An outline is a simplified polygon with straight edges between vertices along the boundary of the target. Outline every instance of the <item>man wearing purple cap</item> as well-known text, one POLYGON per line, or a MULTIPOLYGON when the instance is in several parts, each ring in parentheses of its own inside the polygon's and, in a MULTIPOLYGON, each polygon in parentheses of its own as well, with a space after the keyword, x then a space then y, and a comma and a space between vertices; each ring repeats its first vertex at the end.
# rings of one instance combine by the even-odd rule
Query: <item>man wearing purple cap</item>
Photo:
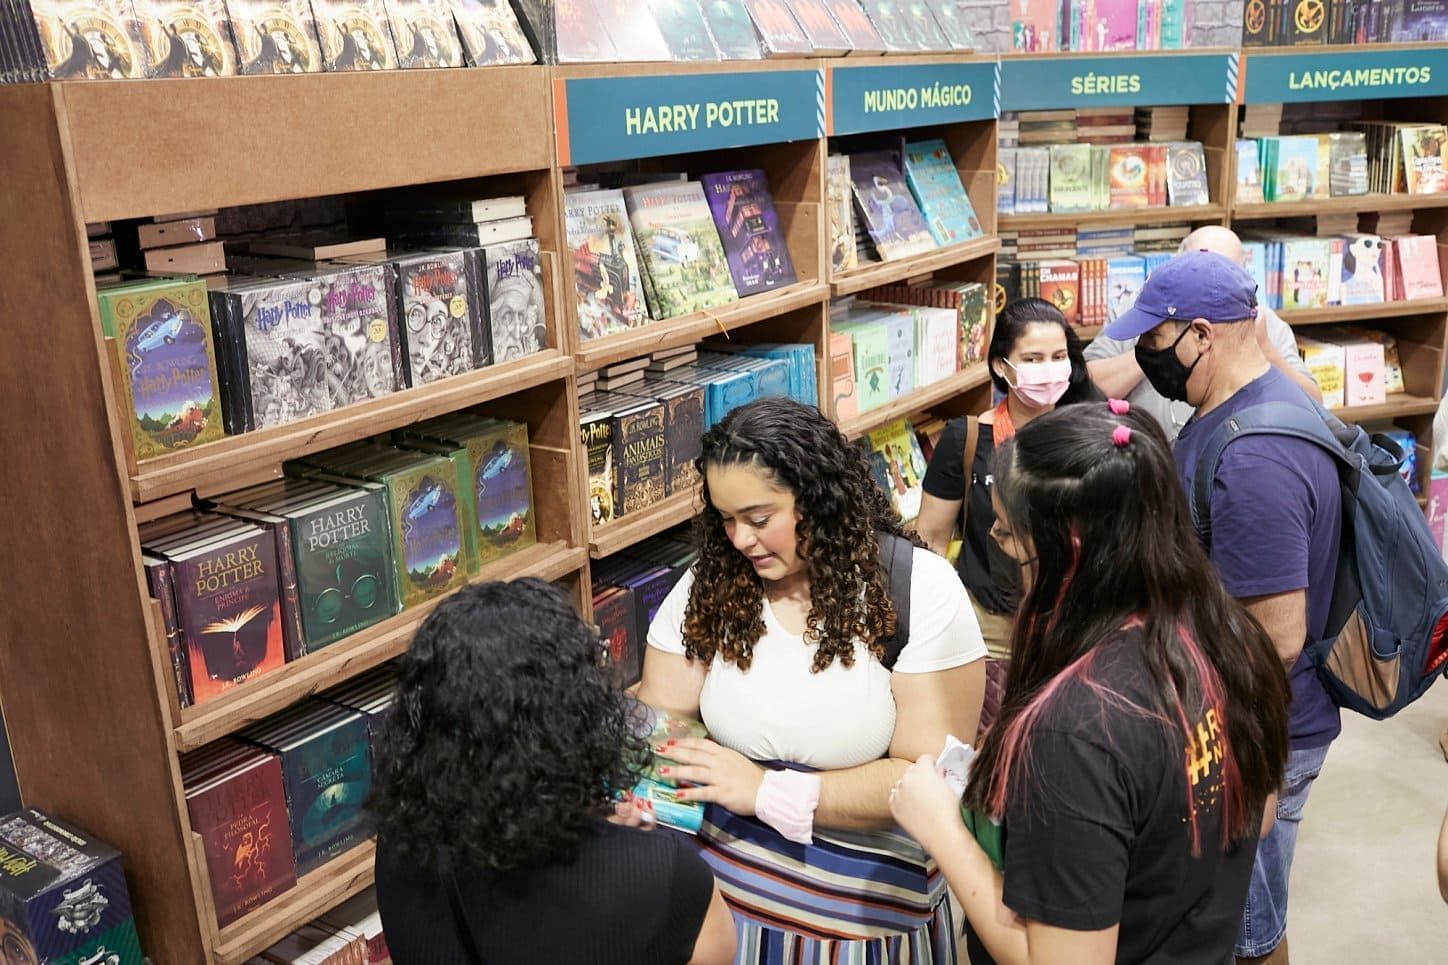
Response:
MULTIPOLYGON (((1307 638, 1320 636, 1325 626, 1339 550, 1340 492, 1336 468, 1328 455, 1309 442, 1277 435, 1256 435, 1240 439, 1224 449, 1211 494, 1211 556, 1228 591, 1250 610, 1271 636, 1289 672, 1293 695, 1289 721, 1291 747, 1274 825, 1259 845, 1236 949, 1240 961, 1287 962, 1286 913, 1290 867, 1303 807, 1331 743, 1340 730, 1338 711, 1302 650, 1307 638)), ((1184 486, 1190 488, 1202 451, 1218 427, 1235 413, 1266 402, 1288 402, 1316 412, 1313 402, 1264 356, 1255 332, 1257 309, 1254 280, 1237 263, 1212 252, 1192 250, 1159 267, 1143 286, 1135 304, 1104 331, 1111 339, 1137 339, 1134 355, 1146 379, 1165 399, 1190 403, 1196 412, 1181 430, 1173 451, 1184 486)))

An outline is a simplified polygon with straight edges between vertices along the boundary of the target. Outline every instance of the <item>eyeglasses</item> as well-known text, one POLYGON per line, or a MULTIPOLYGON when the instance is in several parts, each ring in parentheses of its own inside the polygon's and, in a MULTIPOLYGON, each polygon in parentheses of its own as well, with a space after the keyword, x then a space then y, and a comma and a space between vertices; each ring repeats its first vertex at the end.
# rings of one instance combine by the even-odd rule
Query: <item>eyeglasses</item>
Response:
POLYGON ((362 610, 370 610, 379 602, 381 582, 375 574, 363 573, 352 579, 348 588, 342 589, 348 578, 344 573, 348 563, 338 564, 336 571, 338 585, 324 589, 317 597, 315 609, 318 619, 327 624, 335 623, 341 616, 345 605, 349 600, 362 610))

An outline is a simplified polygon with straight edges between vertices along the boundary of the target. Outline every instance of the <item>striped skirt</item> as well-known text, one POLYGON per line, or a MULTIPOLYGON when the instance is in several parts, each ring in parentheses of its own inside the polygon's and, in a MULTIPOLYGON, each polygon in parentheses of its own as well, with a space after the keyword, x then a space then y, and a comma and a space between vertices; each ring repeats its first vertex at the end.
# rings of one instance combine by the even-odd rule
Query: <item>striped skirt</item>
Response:
POLYGON ((709 805, 698 837, 701 853, 714 872, 722 894, 734 914, 738 938, 737 965, 955 965, 955 927, 943 877, 915 841, 899 832, 816 831, 811 846, 789 842, 764 823, 709 805))

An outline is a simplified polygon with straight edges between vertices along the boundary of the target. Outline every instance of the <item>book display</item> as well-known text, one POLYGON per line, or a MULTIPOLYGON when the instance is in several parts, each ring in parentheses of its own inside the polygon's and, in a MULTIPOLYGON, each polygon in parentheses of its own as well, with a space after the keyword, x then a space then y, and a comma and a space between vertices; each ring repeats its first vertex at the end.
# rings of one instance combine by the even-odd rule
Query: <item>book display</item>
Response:
MULTIPOLYGON (((700 435, 749 400, 780 396, 819 406, 859 445, 901 515, 918 513, 924 465, 946 419, 985 410, 993 393, 984 362, 995 311, 1014 295, 1047 297, 1086 335, 1117 316, 1196 225, 1235 225, 1264 298, 1291 323, 1336 412, 1426 439, 1448 349, 1448 162, 1441 97, 1388 91, 1313 111, 1260 93, 1282 51, 1250 50, 1241 91, 1226 55, 1184 50, 1192 3, 1012 3, 1019 56, 972 55, 959 4, 721 0, 701 4, 463 0, 157 0, 91 5, 89 34, 62 0, 0 7, 0 128, 23 133, 0 142, 0 284, 26 357, 0 421, 24 447, 0 490, 8 512, 38 536, 0 547, 0 569, 26 588, 5 609, 0 697, 27 803, 74 819, 124 850, 136 937, 153 961, 240 963, 383 953, 366 897, 375 849, 362 811, 376 739, 390 712, 391 665, 441 599, 476 581, 534 576, 557 583, 599 628, 620 686, 638 681, 648 620, 692 559, 685 526, 698 512, 700 435), (358 136, 361 116, 397 117, 440 138, 358 136), (56 715, 59 695, 110 693, 107 715, 56 715), (108 575, 100 583, 74 580, 78 557, 108 575), (57 662, 57 611, 73 661, 57 662), (1071 92, 1087 72, 1107 88, 1071 92), (84 504, 86 526, 59 525, 84 504)), ((657 781, 636 791, 667 811, 671 788, 657 781)), ((1399 31, 1431 31, 1429 11, 1416 9, 1399 31)))

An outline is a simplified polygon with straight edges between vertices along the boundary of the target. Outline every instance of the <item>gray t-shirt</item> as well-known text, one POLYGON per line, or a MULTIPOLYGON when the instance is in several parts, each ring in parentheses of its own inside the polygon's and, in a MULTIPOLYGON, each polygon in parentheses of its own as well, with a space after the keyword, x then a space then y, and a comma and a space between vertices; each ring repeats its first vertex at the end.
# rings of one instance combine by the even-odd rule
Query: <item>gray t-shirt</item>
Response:
MULTIPOLYGON (((1127 396, 1127 401, 1149 413, 1162 425, 1170 441, 1175 441, 1180 429, 1194 413, 1194 408, 1187 403, 1170 401, 1161 396, 1144 377, 1127 396)), ((1258 310, 1265 313, 1267 332, 1272 343, 1278 352, 1294 370, 1311 377, 1310 372, 1302 360, 1291 328, 1272 309, 1260 305, 1258 310)), ((1098 336, 1085 348, 1084 355, 1087 362, 1116 357, 1127 352, 1134 352, 1136 340, 1123 341, 1109 338, 1103 334, 1098 336)))

